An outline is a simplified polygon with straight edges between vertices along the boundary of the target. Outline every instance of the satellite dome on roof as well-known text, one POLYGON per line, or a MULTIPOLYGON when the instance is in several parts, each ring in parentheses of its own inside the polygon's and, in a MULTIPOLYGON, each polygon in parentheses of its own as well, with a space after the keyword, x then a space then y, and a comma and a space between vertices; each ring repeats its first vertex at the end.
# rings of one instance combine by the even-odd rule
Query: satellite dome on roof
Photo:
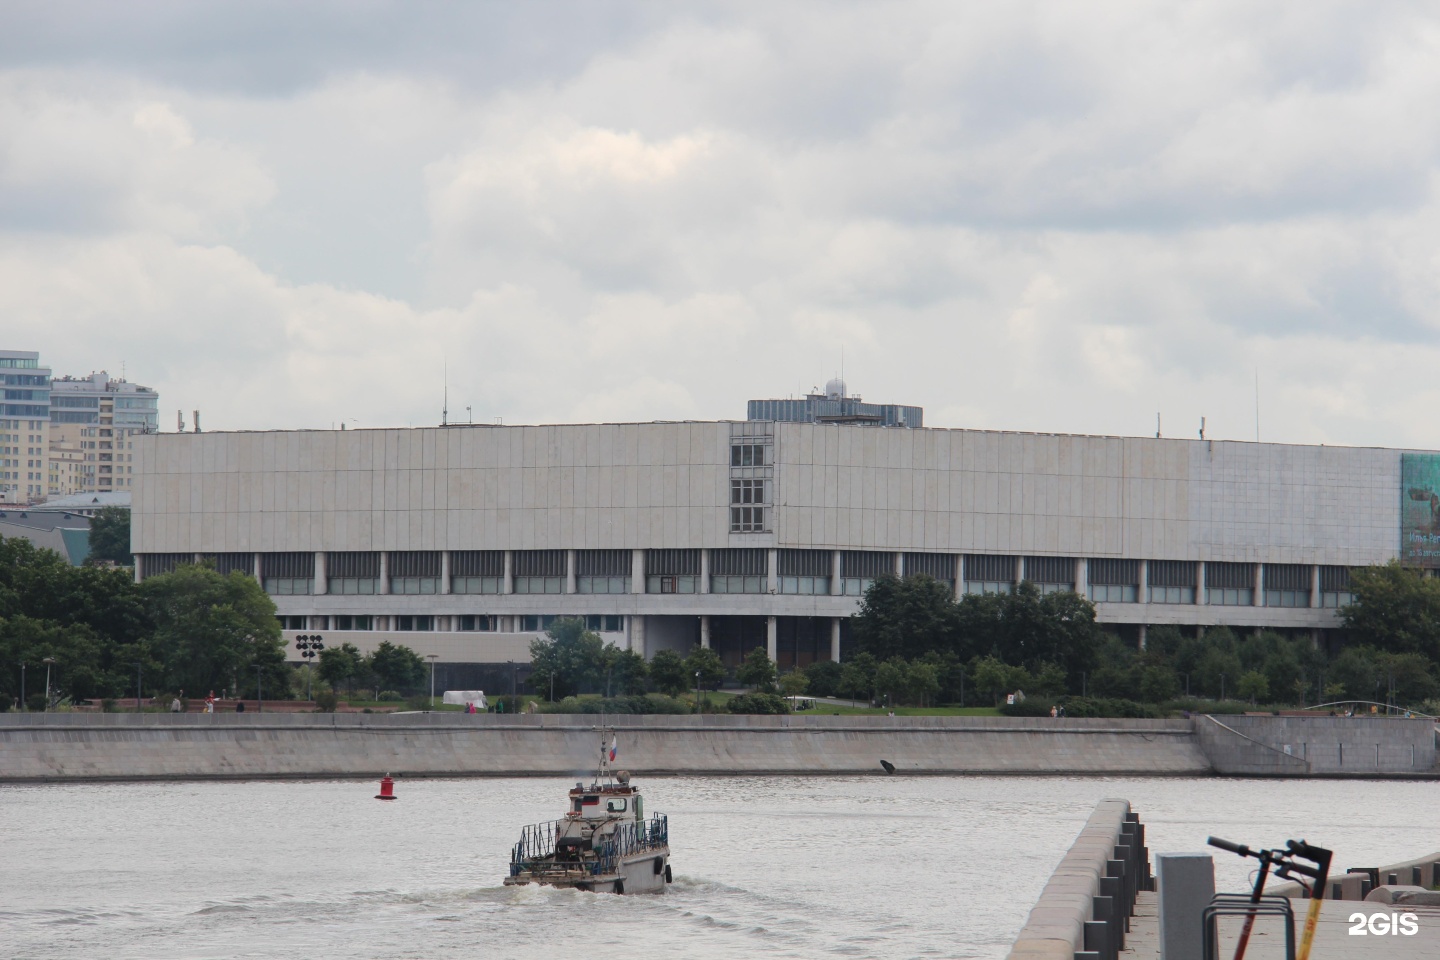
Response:
POLYGON ((842 399, 846 397, 846 385, 844 380, 837 377, 826 382, 825 389, 825 395, 827 399, 834 400, 842 399))

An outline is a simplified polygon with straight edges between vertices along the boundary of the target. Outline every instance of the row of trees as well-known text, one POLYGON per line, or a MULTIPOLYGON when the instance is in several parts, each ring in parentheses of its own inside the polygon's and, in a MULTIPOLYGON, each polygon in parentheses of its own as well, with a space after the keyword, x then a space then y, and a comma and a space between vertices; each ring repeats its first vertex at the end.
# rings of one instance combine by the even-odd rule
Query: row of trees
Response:
POLYGON ((7 705, 20 697, 23 663, 27 695, 41 690, 47 658, 53 699, 96 699, 134 694, 139 674, 146 690, 184 690, 196 695, 227 688, 252 696, 259 676, 268 696, 288 693, 292 672, 287 666, 274 604, 253 579, 237 573, 224 578, 210 568, 187 565, 136 584, 129 569, 98 566, 73 567, 53 551, 38 549, 23 538, 0 538, 0 701, 7 705))
POLYGON ((1332 658, 1305 637, 1291 638, 1270 630, 1241 637, 1221 626, 1188 638, 1172 627, 1151 627, 1144 650, 1135 649, 1098 627, 1093 604, 1072 592, 1042 594, 1034 585, 1022 582, 1012 594, 952 596, 950 587, 925 577, 881 577, 873 584, 851 626, 860 655, 852 657, 832 687, 848 696, 868 682, 873 696, 882 692, 918 701, 927 696, 926 666, 936 671, 940 701, 957 701, 960 678, 967 676, 974 695, 992 700, 1017 689, 1057 697, 1069 693, 1159 703, 1186 695, 1303 704, 1343 699, 1388 701, 1417 706, 1440 696, 1440 580, 1394 562, 1352 571, 1353 602, 1339 611, 1349 642, 1332 658), (908 684, 899 677, 919 670, 908 684), (846 669, 868 655, 863 667, 846 669))

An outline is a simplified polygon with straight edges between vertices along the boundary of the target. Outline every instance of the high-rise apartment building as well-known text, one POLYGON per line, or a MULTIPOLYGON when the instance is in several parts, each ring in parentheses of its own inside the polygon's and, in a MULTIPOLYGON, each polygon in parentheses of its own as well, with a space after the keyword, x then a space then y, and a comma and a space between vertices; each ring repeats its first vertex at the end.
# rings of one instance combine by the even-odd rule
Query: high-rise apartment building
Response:
POLYGON ((0 350, 0 387, 3 391, 3 399, 0 403, 0 502, 12 504, 38 501, 46 495, 48 476, 49 405, 51 370, 40 365, 38 352, 0 350))
POLYGON ((48 494, 56 496, 78 493, 128 491, 133 485, 133 439, 136 435, 156 432, 158 425, 158 393, 153 389, 110 377, 104 370, 83 378, 63 377, 50 380, 50 447, 55 465, 49 472, 48 494))

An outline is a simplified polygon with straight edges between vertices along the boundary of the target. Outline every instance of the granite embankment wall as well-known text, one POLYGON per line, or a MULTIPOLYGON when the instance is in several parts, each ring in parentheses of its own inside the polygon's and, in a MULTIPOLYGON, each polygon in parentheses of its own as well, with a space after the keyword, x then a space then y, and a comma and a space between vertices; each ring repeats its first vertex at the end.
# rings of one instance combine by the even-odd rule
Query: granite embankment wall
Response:
MULTIPOLYGON (((441 776, 570 775, 593 771, 599 748, 598 717, 557 715, 514 716, 435 714, 400 715, 74 715, 0 715, 0 781, 376 776, 384 773, 441 776)), ((619 765, 640 774, 878 774, 885 759, 901 774, 958 774, 1207 775, 1211 770, 1187 721, 938 717, 841 717, 646 716, 608 718, 618 741, 619 765)))
MULTIPOLYGON (((1240 717, 1152 720, 950 717, 726 716, 633 716, 608 718, 619 740, 620 764, 640 774, 845 774, 879 772, 884 759, 900 773, 931 774, 1342 776, 1438 777, 1435 725, 1419 719, 1240 717)), ((296 777, 359 777, 383 774, 454 776, 568 775, 592 770, 598 751, 597 717, 572 715, 472 716, 451 713, 394 715, 249 713, 245 714, 0 714, 0 781, 296 777)))
POLYGON ((1405 777, 1437 776, 1437 728, 1433 721, 1418 718, 1376 717, 1223 716, 1194 718, 1201 748, 1219 774, 1248 776, 1405 777))

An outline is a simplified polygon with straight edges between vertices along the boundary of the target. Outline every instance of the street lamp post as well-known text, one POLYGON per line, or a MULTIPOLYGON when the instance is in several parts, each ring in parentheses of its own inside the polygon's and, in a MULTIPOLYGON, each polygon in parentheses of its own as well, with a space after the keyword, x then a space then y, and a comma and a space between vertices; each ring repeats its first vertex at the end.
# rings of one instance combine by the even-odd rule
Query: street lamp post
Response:
POLYGON ((22 712, 28 712, 25 699, 25 680, 26 662, 20 662, 19 665, 21 669, 20 702, 20 708, 22 712))
POLYGON ((307 672, 307 700, 312 699, 312 679, 313 661, 324 648, 322 635, 302 635, 296 637, 296 647, 301 653, 306 662, 307 672))
POLYGON ((50 701, 51 677, 51 669, 56 660, 52 657, 46 657, 41 661, 46 664, 46 684, 44 712, 48 712, 50 701))
POLYGON ((435 665, 438 655, 434 654, 429 654, 425 656, 430 660, 430 708, 434 709, 435 687, 435 665))
POLYGON ((1221 689, 1221 695, 1220 700, 1224 702, 1225 696, 1225 682, 1226 676, 1223 672, 1220 673, 1221 689))
POLYGON ((257 673, 257 712, 263 712, 263 689, 262 685, 263 665, 256 664, 254 667, 257 673))
POLYGON ((137 714, 141 712, 141 708, 143 687, 143 663, 136 661, 137 673, 137 691, 136 710, 137 714))
POLYGON ((695 712, 700 714, 700 682, 701 672, 697 670, 695 673, 696 689, 695 712))

